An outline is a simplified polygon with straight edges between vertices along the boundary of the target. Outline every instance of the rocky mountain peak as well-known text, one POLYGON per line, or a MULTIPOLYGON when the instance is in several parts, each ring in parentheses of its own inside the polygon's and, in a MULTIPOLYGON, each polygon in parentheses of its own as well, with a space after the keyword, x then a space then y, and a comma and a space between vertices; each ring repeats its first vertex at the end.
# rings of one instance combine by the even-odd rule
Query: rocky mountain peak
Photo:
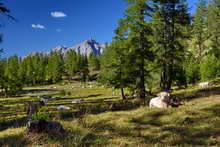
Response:
POLYGON ((99 43, 94 39, 88 39, 90 40, 86 40, 81 43, 77 45, 75 45, 71 47, 59 46, 53 49, 53 51, 59 51, 63 53, 64 54, 69 50, 71 49, 75 51, 78 54, 90 56, 88 55, 93 54, 98 55, 102 54, 103 50, 106 46, 106 44, 99 43))

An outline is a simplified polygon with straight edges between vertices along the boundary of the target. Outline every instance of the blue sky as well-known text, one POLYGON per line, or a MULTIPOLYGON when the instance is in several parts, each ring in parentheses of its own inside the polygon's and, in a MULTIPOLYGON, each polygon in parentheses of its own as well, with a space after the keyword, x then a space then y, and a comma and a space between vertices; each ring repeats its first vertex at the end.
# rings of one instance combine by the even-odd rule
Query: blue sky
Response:
MULTIPOLYGON (((3 41, 0 45, 0 48, 4 49, 3 57, 10 56, 16 54, 19 56, 24 56, 31 52, 36 51, 48 51, 53 48, 59 45, 72 46, 81 42, 87 39, 93 38, 102 43, 109 42, 111 41, 114 34, 113 31, 116 28, 118 19, 123 17, 123 11, 125 10, 126 6, 125 0, 7 0, 2 0, 5 4, 11 11, 11 13, 18 21, 16 22, 4 20, 5 26, 0 28, 0 32, 3 33, 3 41)), ((190 10, 194 12, 196 0, 188 0, 190 10)))

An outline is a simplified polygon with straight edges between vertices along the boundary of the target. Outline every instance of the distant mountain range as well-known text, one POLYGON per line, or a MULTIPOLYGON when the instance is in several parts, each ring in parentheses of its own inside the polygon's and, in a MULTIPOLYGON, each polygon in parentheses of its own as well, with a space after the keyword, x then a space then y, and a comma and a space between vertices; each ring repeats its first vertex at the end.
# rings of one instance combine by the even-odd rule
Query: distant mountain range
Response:
POLYGON ((51 50, 54 51, 58 51, 64 54, 65 55, 67 51, 71 49, 75 51, 78 54, 85 55, 89 56, 92 52, 95 55, 99 55, 103 53, 103 49, 106 48, 107 44, 108 43, 102 44, 104 43, 99 43, 95 40, 93 39, 89 39, 91 40, 86 40, 83 42, 77 45, 75 45, 71 47, 59 46, 51 50))

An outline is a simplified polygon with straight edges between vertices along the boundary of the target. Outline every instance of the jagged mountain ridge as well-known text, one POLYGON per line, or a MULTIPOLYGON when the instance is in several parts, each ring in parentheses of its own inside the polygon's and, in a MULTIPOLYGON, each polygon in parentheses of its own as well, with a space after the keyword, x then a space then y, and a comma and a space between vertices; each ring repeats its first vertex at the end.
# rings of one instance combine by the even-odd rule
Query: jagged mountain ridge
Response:
POLYGON ((92 53, 96 55, 101 55, 103 51, 103 49, 108 45, 106 44, 98 43, 96 40, 92 39, 88 40, 86 40, 83 42, 77 45, 71 46, 73 47, 59 46, 51 50, 54 51, 59 51, 64 54, 69 50, 71 49, 75 51, 78 54, 85 55, 89 56, 92 53))

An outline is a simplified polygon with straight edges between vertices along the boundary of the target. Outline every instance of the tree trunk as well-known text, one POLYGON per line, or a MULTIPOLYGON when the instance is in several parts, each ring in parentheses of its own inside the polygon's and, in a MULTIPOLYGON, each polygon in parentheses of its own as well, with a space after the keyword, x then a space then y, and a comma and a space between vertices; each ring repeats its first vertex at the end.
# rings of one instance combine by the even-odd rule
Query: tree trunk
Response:
MULTIPOLYGON (((140 58, 141 58, 139 70, 140 70, 140 79, 139 83, 140 81, 139 86, 140 90, 139 97, 141 98, 145 98, 145 79, 144 75, 145 77, 144 62, 144 57, 143 55, 145 47, 144 47, 143 43, 145 42, 143 42, 145 35, 144 37, 144 32, 143 28, 141 28, 140 33, 139 45, 140 49, 140 58)), ((140 20, 140 22, 144 22, 145 21, 144 18, 144 10, 143 8, 140 12, 141 16, 142 16, 140 20)))
POLYGON ((124 94, 124 90, 125 89, 121 88, 121 95, 123 100, 126 100, 127 99, 125 95, 124 94))

